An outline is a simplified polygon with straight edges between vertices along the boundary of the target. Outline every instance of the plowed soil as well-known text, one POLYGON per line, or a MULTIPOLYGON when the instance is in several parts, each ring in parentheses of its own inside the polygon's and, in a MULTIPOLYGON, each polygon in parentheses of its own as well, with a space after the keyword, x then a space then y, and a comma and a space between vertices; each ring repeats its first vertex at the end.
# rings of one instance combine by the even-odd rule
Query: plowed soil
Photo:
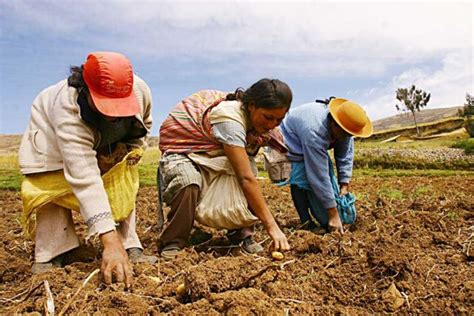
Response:
MULTIPOLYGON (((360 177, 354 180, 352 187, 358 198, 358 218, 356 224, 346 227, 345 234, 326 234, 301 228, 288 188, 278 188, 262 180, 265 196, 277 220, 289 238, 292 248, 280 262, 272 260, 269 240, 258 224, 256 238, 267 250, 259 255, 244 254, 239 247, 231 247, 225 237, 225 232, 199 228, 192 234, 192 246, 181 252, 175 260, 169 261, 160 260, 157 264, 134 264, 135 279, 132 289, 125 291, 122 284, 107 286, 102 282, 100 274, 91 278, 77 296, 72 297, 90 273, 100 267, 100 245, 96 240, 82 246, 69 265, 34 276, 30 273, 34 243, 23 237, 17 218, 21 211, 21 202, 18 192, 0 191, 1 240, 0 247, 0 314, 35 312, 45 314, 47 297, 43 280, 48 280, 54 302, 55 310, 57 314, 71 301, 66 313, 113 314, 151 314, 160 313, 183 314, 365 314, 393 312, 423 314, 474 314, 474 271, 473 267, 474 239, 474 177, 420 177, 392 178, 360 177), (177 288, 182 283, 185 287, 183 293, 177 294, 177 288)), ((157 253, 156 198, 155 187, 140 188, 138 203, 138 233, 148 254, 157 253)), ((77 232, 84 235, 84 226, 77 215, 77 232)))

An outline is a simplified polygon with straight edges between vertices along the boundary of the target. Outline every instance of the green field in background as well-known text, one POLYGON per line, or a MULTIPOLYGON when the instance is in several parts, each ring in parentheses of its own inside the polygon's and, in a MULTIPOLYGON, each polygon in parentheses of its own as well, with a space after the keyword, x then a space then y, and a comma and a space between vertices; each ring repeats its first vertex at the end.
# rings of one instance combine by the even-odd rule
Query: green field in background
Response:
MULTIPOLYGON (((390 168, 372 168, 354 168, 354 177, 386 177, 435 176, 452 176, 457 175, 470 176, 474 176, 474 171, 470 170, 457 170, 437 168, 435 169, 426 169, 414 168, 410 169, 390 168)), ((21 186, 22 178, 19 168, 16 153, 0 154, 0 189, 19 190, 21 186)), ((357 156, 357 148, 404 148, 413 149, 428 148, 451 147, 460 140, 452 139, 454 140, 440 140, 406 143, 392 143, 388 144, 370 143, 366 142, 362 143, 356 143, 356 153, 355 160, 366 165, 371 165, 370 157, 363 157, 369 160, 360 162, 360 157, 357 156)), ((139 165, 140 181, 140 186, 152 186, 156 185, 156 175, 160 152, 157 147, 147 148, 139 165)), ((266 171, 262 170, 262 163, 259 163, 259 177, 268 177, 266 171)), ((399 160, 396 164, 400 164, 399 160)))

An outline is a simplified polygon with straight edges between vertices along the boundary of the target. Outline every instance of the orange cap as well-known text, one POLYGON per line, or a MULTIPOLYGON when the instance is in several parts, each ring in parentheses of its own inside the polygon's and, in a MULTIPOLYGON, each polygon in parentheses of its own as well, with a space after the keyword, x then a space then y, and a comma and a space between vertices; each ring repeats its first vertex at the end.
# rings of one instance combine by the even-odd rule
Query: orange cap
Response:
POLYGON ((339 98, 335 98, 330 101, 329 106, 329 110, 331 115, 340 127, 350 134, 354 136, 365 138, 371 136, 373 132, 373 126, 370 120, 361 106, 351 101, 345 99, 339 98))
POLYGON ((88 55, 86 62, 83 67, 83 76, 84 80, 87 85, 95 105, 99 112, 107 116, 114 117, 121 117, 132 116, 138 113, 140 110, 139 104, 133 91, 133 70, 130 62, 123 54, 112 52, 95 52, 88 55))

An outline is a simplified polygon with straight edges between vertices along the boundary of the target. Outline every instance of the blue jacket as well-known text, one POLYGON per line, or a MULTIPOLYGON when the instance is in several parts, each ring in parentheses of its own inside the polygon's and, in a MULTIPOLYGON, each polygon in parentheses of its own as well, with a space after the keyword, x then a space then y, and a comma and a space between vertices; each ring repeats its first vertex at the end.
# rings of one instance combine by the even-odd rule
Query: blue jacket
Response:
POLYGON ((329 124, 329 111, 326 106, 314 102, 301 105, 291 109, 281 124, 281 131, 284 137, 285 143, 288 147, 290 152, 288 155, 289 161, 304 161, 307 179, 314 193, 325 209, 336 207, 336 203, 328 168, 328 150, 334 147, 334 155, 336 164, 338 181, 340 183, 349 183, 352 175, 354 144, 352 137, 333 142, 329 124))

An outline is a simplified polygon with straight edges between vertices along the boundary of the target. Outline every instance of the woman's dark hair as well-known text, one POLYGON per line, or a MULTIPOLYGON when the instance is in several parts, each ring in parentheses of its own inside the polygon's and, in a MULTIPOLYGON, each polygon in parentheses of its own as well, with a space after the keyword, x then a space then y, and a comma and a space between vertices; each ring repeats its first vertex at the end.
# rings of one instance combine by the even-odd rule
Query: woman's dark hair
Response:
POLYGON ((70 67, 70 71, 71 75, 68 78, 68 85, 77 89, 82 88, 87 88, 87 86, 83 78, 83 66, 72 66, 70 67))
POLYGON ((248 110, 248 106, 251 101, 254 101, 256 108, 266 108, 270 109, 275 108, 289 108, 292 101, 292 92, 287 84, 277 79, 265 79, 260 80, 247 89, 239 88, 233 93, 231 93, 226 96, 226 100, 237 100, 242 102, 244 109, 248 110))

